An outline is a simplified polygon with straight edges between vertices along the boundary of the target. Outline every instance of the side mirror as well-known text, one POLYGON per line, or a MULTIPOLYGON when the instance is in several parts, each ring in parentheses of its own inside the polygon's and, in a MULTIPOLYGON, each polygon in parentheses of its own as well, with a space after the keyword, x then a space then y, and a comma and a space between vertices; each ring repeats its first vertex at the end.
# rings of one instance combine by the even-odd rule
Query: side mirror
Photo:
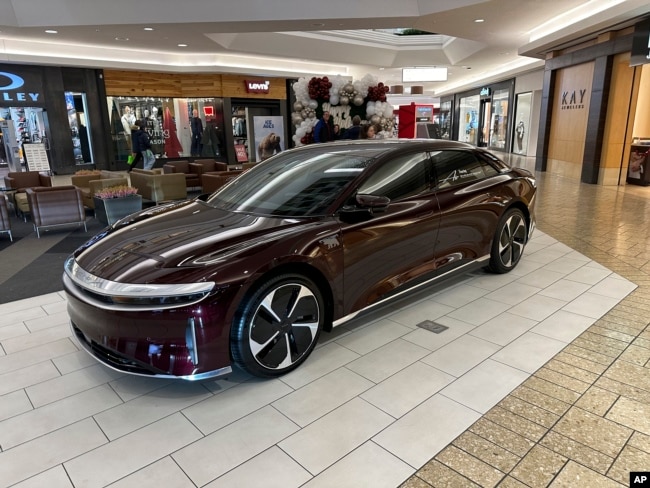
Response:
POLYGON ((372 217, 374 212, 383 210, 390 204, 390 200, 388 197, 366 194, 357 194, 355 198, 356 205, 345 206, 339 211, 339 215, 342 220, 349 223, 356 223, 368 220, 372 217))
POLYGON ((379 210, 384 209, 390 204, 390 198, 384 196, 380 196, 368 194, 356 194, 356 201, 359 206, 375 210, 379 210))

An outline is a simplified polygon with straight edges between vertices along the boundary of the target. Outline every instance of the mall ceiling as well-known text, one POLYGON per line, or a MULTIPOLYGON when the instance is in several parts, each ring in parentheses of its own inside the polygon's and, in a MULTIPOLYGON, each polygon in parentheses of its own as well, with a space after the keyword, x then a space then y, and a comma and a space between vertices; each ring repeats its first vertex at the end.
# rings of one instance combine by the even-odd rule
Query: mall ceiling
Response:
POLYGON ((410 85, 424 85, 425 94, 439 96, 542 67, 544 52, 584 41, 610 29, 632 25, 650 12, 647 0, 329 0, 135 0, 0 0, 0 62, 184 72, 223 72, 286 77, 341 75, 360 78, 369 72, 388 85, 402 84, 402 67, 448 67, 448 81, 429 83, 404 83, 407 93, 410 85), (416 29, 437 34, 421 36, 397 36, 390 29, 416 29))

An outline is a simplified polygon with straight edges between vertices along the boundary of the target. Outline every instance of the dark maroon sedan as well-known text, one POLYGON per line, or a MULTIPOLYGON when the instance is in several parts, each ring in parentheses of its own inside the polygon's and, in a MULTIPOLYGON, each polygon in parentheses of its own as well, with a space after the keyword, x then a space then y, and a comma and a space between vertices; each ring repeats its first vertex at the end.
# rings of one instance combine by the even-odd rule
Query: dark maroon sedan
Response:
POLYGON ((229 373, 233 363, 258 376, 278 376, 298 367, 312 351, 322 330, 327 331, 359 312, 413 288, 481 265, 502 274, 516 267, 534 227, 535 178, 528 171, 511 168, 489 152, 465 144, 439 140, 383 140, 311 145, 286 151, 254 167, 212 195, 138 212, 116 223, 75 252, 66 263, 63 276, 72 326, 81 344, 100 361, 118 370, 138 374, 199 379, 229 373))

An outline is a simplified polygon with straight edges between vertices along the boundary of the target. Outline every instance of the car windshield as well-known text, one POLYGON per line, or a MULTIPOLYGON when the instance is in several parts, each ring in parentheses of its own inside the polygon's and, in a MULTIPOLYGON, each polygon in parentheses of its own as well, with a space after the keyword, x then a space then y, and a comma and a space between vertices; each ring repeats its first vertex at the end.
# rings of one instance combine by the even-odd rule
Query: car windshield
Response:
POLYGON ((315 150, 311 151, 290 151, 280 154, 242 174, 228 185, 214 194, 207 200, 208 204, 225 210, 267 215, 300 217, 322 215, 349 183, 359 175, 371 162, 373 154, 341 151, 324 153, 315 150))

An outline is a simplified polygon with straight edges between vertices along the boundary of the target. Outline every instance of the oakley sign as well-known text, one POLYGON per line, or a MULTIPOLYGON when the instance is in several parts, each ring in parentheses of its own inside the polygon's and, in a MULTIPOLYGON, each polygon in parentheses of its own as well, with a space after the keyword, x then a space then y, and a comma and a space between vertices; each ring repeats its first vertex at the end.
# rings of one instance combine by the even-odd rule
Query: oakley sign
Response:
POLYGON ((270 81, 249 80, 245 80, 245 87, 247 93, 261 93, 268 94, 270 87, 270 81))
POLYGON ((30 101, 37 102, 41 93, 18 91, 25 83, 23 78, 13 73, 0 71, 0 94, 1 92, 0 100, 5 101, 30 101))

